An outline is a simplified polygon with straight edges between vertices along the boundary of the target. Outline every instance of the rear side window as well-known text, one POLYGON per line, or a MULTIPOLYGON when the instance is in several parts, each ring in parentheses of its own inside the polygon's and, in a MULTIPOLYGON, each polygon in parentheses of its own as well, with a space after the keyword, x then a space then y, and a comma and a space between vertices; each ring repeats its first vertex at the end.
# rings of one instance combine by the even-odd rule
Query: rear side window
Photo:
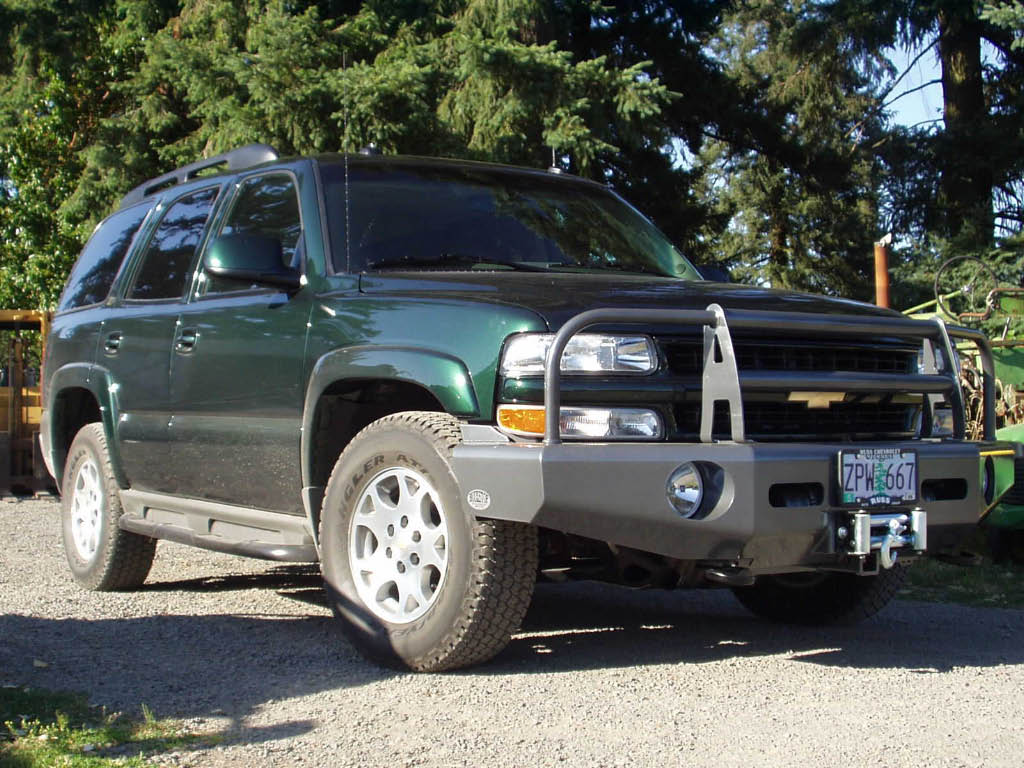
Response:
POLYGON ((73 268, 58 306, 58 312, 99 303, 106 299, 115 278, 137 232, 151 209, 152 205, 140 205, 117 212, 101 223, 84 248, 73 268))
POLYGON ((183 296, 196 250, 200 243, 206 223, 219 191, 219 187, 210 187, 190 194, 174 202, 167 210, 146 248, 133 285, 126 298, 137 300, 178 298, 183 296))

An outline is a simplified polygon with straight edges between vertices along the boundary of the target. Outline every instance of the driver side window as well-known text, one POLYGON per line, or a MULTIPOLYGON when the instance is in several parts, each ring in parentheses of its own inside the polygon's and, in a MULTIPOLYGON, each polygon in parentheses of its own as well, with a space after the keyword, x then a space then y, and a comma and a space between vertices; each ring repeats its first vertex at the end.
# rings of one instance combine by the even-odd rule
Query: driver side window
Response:
MULTIPOLYGON (((293 178, 286 174, 277 173, 261 176, 249 177, 241 182, 231 208, 217 236, 249 234, 258 234, 276 238, 281 244, 283 264, 297 267, 297 255, 302 234, 298 199, 293 178)), ((200 295, 246 290, 258 287, 246 282, 203 274, 200 289, 200 295)))

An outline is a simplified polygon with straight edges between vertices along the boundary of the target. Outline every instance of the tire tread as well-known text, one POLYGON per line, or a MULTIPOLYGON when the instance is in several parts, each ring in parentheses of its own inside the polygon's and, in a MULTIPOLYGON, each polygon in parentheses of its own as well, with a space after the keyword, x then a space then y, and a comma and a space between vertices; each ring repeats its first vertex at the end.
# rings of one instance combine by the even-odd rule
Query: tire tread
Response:
POLYGON ((877 614, 896 596, 906 579, 907 566, 898 565, 873 576, 860 576, 849 574, 831 573, 819 584, 802 588, 788 586, 772 577, 761 577, 755 586, 734 588, 733 592, 739 602, 754 614, 776 621, 804 624, 827 625, 847 625, 857 623, 877 614))

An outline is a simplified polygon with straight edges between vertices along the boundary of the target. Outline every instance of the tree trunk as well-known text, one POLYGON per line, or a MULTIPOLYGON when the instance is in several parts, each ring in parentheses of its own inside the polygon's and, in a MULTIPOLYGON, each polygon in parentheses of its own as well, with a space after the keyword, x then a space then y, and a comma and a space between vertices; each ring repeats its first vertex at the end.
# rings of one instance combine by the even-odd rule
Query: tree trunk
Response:
POLYGON ((953 1, 939 11, 939 52, 941 60, 945 126, 945 138, 940 162, 942 166, 941 201, 944 207, 947 233, 958 246, 966 248, 985 248, 991 245, 993 234, 992 194, 993 174, 986 150, 986 131, 988 112, 984 98, 980 43, 980 24, 973 4, 953 1))

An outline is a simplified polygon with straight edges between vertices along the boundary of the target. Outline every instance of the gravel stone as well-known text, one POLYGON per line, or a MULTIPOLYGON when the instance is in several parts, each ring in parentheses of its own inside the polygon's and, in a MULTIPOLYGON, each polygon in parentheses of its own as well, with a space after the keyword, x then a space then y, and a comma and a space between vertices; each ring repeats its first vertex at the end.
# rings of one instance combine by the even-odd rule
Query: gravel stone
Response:
POLYGON ((72 582, 61 550, 58 503, 34 499, 0 504, 0 684, 83 691, 94 704, 140 716, 143 703, 159 717, 179 717, 190 729, 223 734, 219 743, 156 757, 153 764, 192 766, 507 766, 796 766, 1020 766, 1024 742, 1024 611, 896 601, 880 615, 854 627, 815 629, 770 624, 748 615, 726 591, 635 591, 588 583, 539 586, 523 629, 491 664, 454 674, 409 674, 378 668, 360 657, 337 632, 325 602, 317 568, 249 560, 160 542, 153 570, 143 589, 125 593, 86 593, 72 582))

